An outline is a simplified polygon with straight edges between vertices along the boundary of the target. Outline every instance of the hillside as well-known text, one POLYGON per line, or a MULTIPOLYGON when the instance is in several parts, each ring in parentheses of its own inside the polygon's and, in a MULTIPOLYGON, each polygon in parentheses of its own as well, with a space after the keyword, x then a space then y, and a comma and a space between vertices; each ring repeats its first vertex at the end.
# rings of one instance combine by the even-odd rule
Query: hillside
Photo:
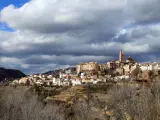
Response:
POLYGON ((60 69, 54 70, 43 73, 43 75, 50 75, 59 76, 60 71, 61 72, 64 73, 68 72, 68 73, 77 71, 76 70, 76 68, 74 67, 68 67, 70 68, 60 69))
POLYGON ((5 79, 14 79, 19 78, 27 76, 19 70, 10 69, 0 68, 0 81, 3 81, 5 79))

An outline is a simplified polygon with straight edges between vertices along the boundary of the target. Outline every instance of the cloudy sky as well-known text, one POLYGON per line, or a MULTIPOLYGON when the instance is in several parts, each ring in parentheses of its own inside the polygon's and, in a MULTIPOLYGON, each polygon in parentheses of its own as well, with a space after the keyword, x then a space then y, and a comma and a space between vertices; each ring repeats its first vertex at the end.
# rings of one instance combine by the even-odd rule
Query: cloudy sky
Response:
POLYGON ((143 62, 160 61, 160 55, 160 0, 1 0, 0 5, 0 67, 19 69, 27 74, 43 72, 50 70, 72 66, 73 66, 81 62, 96 61, 100 63, 105 63, 108 61, 118 59, 119 50, 122 48, 126 56, 131 55, 137 62, 143 62))

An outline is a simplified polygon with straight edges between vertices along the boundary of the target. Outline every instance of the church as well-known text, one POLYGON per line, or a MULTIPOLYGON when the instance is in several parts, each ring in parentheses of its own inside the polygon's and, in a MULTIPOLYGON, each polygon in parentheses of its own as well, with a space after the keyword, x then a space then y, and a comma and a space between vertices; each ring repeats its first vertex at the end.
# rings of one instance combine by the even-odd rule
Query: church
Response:
POLYGON ((128 65, 134 65, 136 63, 132 58, 130 55, 125 61, 124 59, 124 55, 122 50, 121 48, 119 55, 119 59, 115 61, 111 60, 113 61, 103 64, 99 64, 96 62, 92 62, 82 63, 77 65, 77 73, 83 72, 92 71, 96 72, 101 71, 105 69, 108 69, 113 70, 117 68, 121 68, 125 65, 127 64, 128 65))
POLYGON ((107 63, 108 67, 108 68, 112 69, 116 69, 117 68, 122 67, 127 64, 132 64, 132 65, 136 63, 132 58, 130 55, 125 61, 124 59, 124 55, 122 50, 121 48, 119 55, 119 59, 115 61, 113 59, 112 61, 107 63))

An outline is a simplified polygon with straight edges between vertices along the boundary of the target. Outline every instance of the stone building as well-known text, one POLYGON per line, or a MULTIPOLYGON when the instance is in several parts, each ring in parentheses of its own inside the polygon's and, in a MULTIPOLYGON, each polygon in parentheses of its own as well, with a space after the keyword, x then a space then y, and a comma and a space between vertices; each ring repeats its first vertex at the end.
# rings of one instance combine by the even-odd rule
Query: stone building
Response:
POLYGON ((107 62, 107 65, 109 69, 115 69, 116 67, 116 62, 112 60, 111 62, 107 62))
POLYGON ((120 63, 124 62, 124 55, 122 50, 121 48, 119 55, 119 61, 120 63))
POLYGON ((111 60, 113 61, 107 63, 108 67, 108 68, 113 69, 119 68, 123 68, 123 66, 128 65, 134 65, 136 63, 132 58, 130 55, 126 60, 125 62, 124 57, 124 55, 122 50, 120 50, 119 57, 119 59, 115 61, 111 60))
POLYGON ((77 73, 83 72, 92 71, 98 72, 99 70, 99 66, 97 62, 87 62, 89 63, 84 63, 77 65, 77 73))
POLYGON ((112 61, 107 63, 109 69, 115 69, 121 67, 124 63, 124 55, 122 50, 120 50, 119 57, 119 59, 114 61, 113 59, 112 61))
POLYGON ((104 71, 104 70, 108 69, 108 65, 106 64, 99 64, 99 69, 100 71, 104 71))
POLYGON ((124 71, 123 70, 123 66, 127 65, 129 65, 124 68, 129 70, 128 71, 130 70, 130 66, 132 66, 136 63, 131 57, 130 55, 126 60, 125 62, 124 57, 124 55, 122 50, 121 48, 119 55, 119 59, 114 61, 113 59, 111 62, 107 62, 106 64, 99 64, 96 62, 92 62, 84 63, 77 65, 76 72, 77 70, 77 73, 89 71, 96 71, 94 72, 102 71, 108 69, 113 70, 117 70, 115 69, 120 70, 116 68, 121 68, 121 75, 124 71))
POLYGON ((132 58, 130 55, 126 60, 126 63, 132 63, 132 64, 136 63, 132 58))

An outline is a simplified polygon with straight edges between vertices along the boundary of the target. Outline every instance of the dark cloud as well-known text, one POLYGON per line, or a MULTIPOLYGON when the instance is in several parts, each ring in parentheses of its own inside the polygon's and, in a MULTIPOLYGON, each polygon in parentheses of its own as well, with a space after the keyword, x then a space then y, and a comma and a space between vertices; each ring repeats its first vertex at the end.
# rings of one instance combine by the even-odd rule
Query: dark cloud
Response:
POLYGON ((132 22, 133 20, 135 24, 141 25, 145 25, 155 23, 159 23, 160 17, 159 13, 160 9, 159 5, 160 3, 160 1, 158 0, 152 0, 148 1, 144 0, 131 0, 126 3, 128 3, 126 9, 125 13, 132 19, 132 22))
POLYGON ((160 60, 159 52, 160 50, 160 24, 158 23, 160 19, 159 10, 160 12, 159 0, 145 1, 147 0, 99 0, 95 1, 91 0, 61 0, 57 1, 53 0, 33 0, 16 9, 13 5, 5 7, 0 13, 0 21, 15 29, 15 32, 0 31, 0 41, 1 39, 0 48, 0 61, 3 66, 14 68, 17 68, 27 73, 42 72, 49 70, 65 67, 72 66, 81 62, 96 61, 101 63, 105 63, 108 61, 118 59, 119 50, 122 48, 124 51, 126 59, 130 54, 137 62, 156 61, 160 60))

